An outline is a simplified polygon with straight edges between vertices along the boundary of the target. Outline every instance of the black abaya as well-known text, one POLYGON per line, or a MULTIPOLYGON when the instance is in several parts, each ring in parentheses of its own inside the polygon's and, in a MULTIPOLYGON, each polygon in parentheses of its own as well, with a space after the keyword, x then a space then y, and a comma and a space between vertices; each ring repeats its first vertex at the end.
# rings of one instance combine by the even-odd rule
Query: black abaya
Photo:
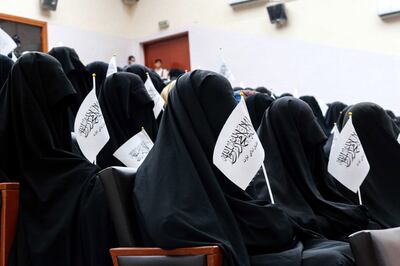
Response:
POLYGON ((1 88, 7 79, 9 73, 14 63, 9 57, 0 54, 0 90, 1 88))
MULTIPOLYGON (((219 133, 236 104, 230 84, 225 78, 212 72, 198 70, 178 77, 174 90, 170 92, 168 105, 163 117, 155 145, 139 169, 135 180, 134 201, 137 206, 138 219, 145 232, 145 245, 155 245, 167 249, 181 247, 217 244, 225 250, 224 260, 227 265, 287 265, 296 266, 305 265, 310 266, 323 265, 353 265, 349 247, 347 244, 316 239, 317 246, 329 243, 335 247, 327 253, 331 258, 321 251, 311 255, 312 259, 307 261, 307 253, 295 230, 292 220, 277 206, 254 200, 246 193, 226 178, 212 163, 212 154, 219 133)), ((308 245, 313 245, 309 236, 304 236, 308 245)))
POLYGON ((142 80, 144 84, 145 83, 147 79, 147 73, 148 73, 151 79, 154 86, 159 93, 161 93, 165 86, 166 86, 158 74, 156 73, 151 69, 145 66, 138 64, 135 64, 124 67, 124 71, 138 75, 142 80))
POLYGON ((323 131, 326 135, 329 135, 330 131, 328 127, 325 122, 324 114, 323 114, 319 105, 318 102, 314 96, 302 96, 299 98, 308 104, 311 107, 312 111, 317 119, 318 122, 323 131))
MULTIPOLYGON (((105 81, 109 65, 107 63, 100 61, 96 61, 91 63, 86 66, 87 71, 91 74, 96 74, 96 80, 95 78, 96 88, 99 89, 103 83, 105 81)), ((91 82, 91 83, 93 87, 93 82, 91 82)), ((98 94, 98 91, 95 92, 98 94)))
POLYGON ((124 166, 121 162, 112 155, 118 148, 135 135, 144 127, 147 133, 153 141, 156 139, 158 127, 153 111, 154 103, 147 92, 142 81, 137 75, 130 73, 116 73, 107 78, 103 85, 99 90, 99 101, 110 137, 110 139, 103 149, 102 149, 97 157, 97 163, 100 167, 105 168, 109 166, 124 166))
POLYGON ((315 231, 330 239, 345 240, 349 234, 368 228, 369 221, 365 207, 358 206, 353 204, 338 192, 333 178, 327 171, 327 165, 323 155, 322 148, 326 138, 311 109, 307 104, 300 100, 292 97, 285 97, 277 100, 272 104, 266 113, 258 132, 266 153, 265 162, 267 173, 276 202, 280 204, 288 214, 295 219, 298 224, 306 229, 315 231))
POLYGON ((250 117, 252 123, 254 128, 257 130, 260 124, 263 117, 264 113, 274 100, 274 99, 266 94, 262 93, 256 93, 246 98, 246 103, 250 117))
MULTIPOLYGON (((352 121, 361 142, 370 166, 370 170, 360 189, 363 202, 364 205, 368 207, 372 216, 387 228, 400 226, 400 202, 399 191, 400 181, 399 177, 400 169, 400 145, 397 141, 400 131, 394 122, 381 107, 373 103, 359 103, 348 109, 344 116, 343 127, 348 119, 348 112, 352 112, 352 121)), ((355 203, 358 203, 358 196, 354 193, 344 188, 355 203)))
POLYGON ((40 53, 29 53, 19 58, 15 64, 0 94, 0 167, 11 180, 20 182, 20 198, 19 221, 10 265, 27 266, 56 266, 111 265, 108 250, 112 236, 105 201, 99 181, 96 175, 99 169, 83 158, 72 153, 70 132, 68 122, 68 106, 77 94, 56 59, 48 55, 40 53))
POLYGON ((71 106, 74 116, 78 110, 80 105, 92 88, 92 77, 80 60, 78 55, 74 49, 67 47, 57 47, 49 50, 49 55, 53 56, 60 62, 62 67, 70 82, 71 82, 77 93, 76 101, 71 106))

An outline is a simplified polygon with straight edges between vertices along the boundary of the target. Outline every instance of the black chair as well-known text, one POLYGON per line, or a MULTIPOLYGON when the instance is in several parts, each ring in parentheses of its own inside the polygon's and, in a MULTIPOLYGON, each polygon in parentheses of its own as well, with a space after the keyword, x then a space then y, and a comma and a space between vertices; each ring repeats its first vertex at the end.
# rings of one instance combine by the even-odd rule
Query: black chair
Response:
POLYGON ((400 227, 396 228, 381 230, 370 230, 362 231, 352 234, 349 238, 352 250, 356 260, 356 264, 359 266, 396 266, 400 265, 400 227))
POLYGON ((135 173, 134 169, 123 167, 110 167, 100 172, 99 177, 103 184, 114 228, 116 235, 119 248, 114 248, 110 250, 114 266, 166 266, 170 265, 183 266, 221 266, 223 257, 221 249, 217 246, 192 247, 169 250, 165 250, 158 248, 147 248, 137 247, 141 241, 140 237, 136 232, 140 232, 140 228, 135 219, 135 208, 132 195, 134 183, 135 173))

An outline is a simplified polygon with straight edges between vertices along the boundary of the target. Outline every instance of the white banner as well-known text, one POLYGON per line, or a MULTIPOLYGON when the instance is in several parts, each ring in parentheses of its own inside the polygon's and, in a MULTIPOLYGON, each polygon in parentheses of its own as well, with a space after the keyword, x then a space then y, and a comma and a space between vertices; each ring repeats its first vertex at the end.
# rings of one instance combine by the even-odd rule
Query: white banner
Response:
POLYGON ((93 80, 94 87, 86 97, 82 103, 75 118, 74 129, 76 136, 77 141, 80 148, 85 157, 91 162, 95 163, 97 155, 100 151, 106 144, 110 138, 98 100, 96 95, 95 80, 93 80))
POLYGON ((154 145, 151 139, 143 128, 141 131, 131 138, 120 147, 113 155, 115 157, 127 166, 133 168, 137 170, 142 163, 143 162, 154 145))
POLYGON ((165 102, 154 86, 151 79, 149 75, 147 73, 147 79, 144 85, 145 85, 147 91, 152 99, 154 103, 154 106, 153 111, 156 118, 157 118, 163 109, 165 102))
POLYGON ((13 51, 17 46, 17 45, 13 39, 3 30, 0 27, 0 54, 8 56, 9 53, 13 51))
POLYGON ((115 54, 110 60, 107 71, 106 77, 110 76, 111 75, 118 72, 117 67, 116 58, 115 54))
POLYGON ((239 187, 244 190, 252 180, 263 163, 265 154, 262 146, 251 122, 245 102, 242 96, 242 98, 225 123, 218 137, 216 145, 213 154, 213 162, 223 174, 239 187))
POLYGON ((338 136, 336 140, 334 139, 332 143, 331 152, 329 157, 328 170, 329 173, 345 186, 356 193, 366 177, 370 169, 370 166, 358 136, 352 122, 351 116, 340 133, 336 133, 338 136))

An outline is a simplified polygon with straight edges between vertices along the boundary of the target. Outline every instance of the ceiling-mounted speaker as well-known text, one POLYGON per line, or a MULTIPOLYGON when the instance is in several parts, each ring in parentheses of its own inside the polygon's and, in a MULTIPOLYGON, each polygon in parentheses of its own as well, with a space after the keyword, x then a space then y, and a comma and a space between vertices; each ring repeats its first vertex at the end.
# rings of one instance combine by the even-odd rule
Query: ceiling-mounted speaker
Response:
POLYGON ((41 0, 41 8, 44 10, 48 10, 55 11, 57 8, 58 0, 41 0))
POLYGON ((277 5, 273 5, 267 6, 267 9, 270 20, 272 24, 276 24, 281 25, 285 24, 287 21, 287 17, 286 13, 285 6, 284 4, 275 4, 277 5))

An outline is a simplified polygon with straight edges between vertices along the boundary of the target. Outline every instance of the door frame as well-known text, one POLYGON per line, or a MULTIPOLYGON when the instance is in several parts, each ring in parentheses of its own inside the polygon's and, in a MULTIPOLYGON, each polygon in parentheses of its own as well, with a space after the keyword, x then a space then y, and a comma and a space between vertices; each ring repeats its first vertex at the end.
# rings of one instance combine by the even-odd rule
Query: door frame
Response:
POLYGON ((3 20, 20 23, 34 26, 42 28, 41 29, 41 34, 42 52, 47 53, 48 51, 48 33, 47 22, 18 16, 2 13, 0 13, 0 19, 3 20))

